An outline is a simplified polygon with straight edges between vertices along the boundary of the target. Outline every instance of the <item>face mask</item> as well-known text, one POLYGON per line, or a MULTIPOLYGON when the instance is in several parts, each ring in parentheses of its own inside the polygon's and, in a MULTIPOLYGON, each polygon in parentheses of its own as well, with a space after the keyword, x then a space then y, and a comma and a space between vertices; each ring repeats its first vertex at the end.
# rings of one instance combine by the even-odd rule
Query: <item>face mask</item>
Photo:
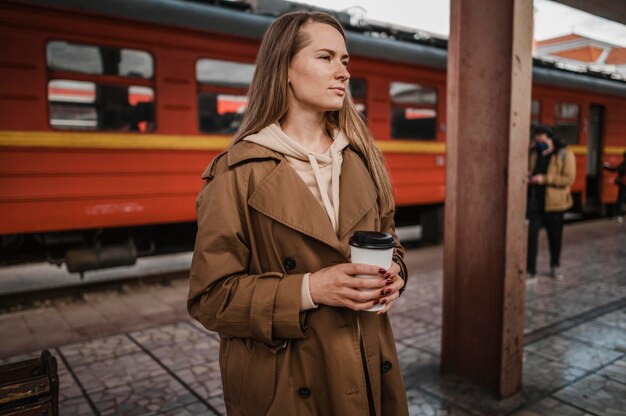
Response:
POLYGON ((547 143, 543 142, 539 142, 541 143, 537 143, 537 149, 542 152, 546 151, 549 147, 547 143))

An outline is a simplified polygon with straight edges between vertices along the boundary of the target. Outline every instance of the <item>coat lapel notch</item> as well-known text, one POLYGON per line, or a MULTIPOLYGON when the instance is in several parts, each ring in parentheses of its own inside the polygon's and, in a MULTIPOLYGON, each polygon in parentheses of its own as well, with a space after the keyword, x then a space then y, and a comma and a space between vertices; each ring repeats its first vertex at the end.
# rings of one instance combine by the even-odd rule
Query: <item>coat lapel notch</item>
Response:
POLYGON ((298 175, 283 159, 272 172, 258 185, 248 201, 250 206, 261 213, 299 232, 316 239, 330 246, 343 253, 340 242, 332 227, 330 220, 323 208, 298 175))

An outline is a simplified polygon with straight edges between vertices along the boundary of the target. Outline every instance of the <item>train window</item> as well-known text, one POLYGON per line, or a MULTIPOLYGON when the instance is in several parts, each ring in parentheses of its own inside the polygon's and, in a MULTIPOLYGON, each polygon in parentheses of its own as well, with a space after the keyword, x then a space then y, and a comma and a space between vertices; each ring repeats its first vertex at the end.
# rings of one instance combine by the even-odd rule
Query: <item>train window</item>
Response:
POLYGON ((531 103, 531 121, 535 123, 539 123, 540 121, 541 106, 541 102, 538 100, 533 99, 531 103))
POLYGON ((212 59, 199 59, 196 63, 196 77, 198 82, 204 84, 209 84, 217 86, 229 87, 248 88, 253 76, 255 67, 253 64, 248 64, 236 62, 212 59))
POLYGON ((48 66, 50 70, 75 72, 91 74, 109 75, 150 79, 153 75, 153 58, 149 53, 144 51, 124 48, 78 44, 62 41, 49 41, 46 50, 48 66))
POLYGON ((51 80, 48 84, 49 122, 53 128, 64 130, 99 130, 148 132, 154 130, 154 93, 152 88, 143 86, 124 86, 103 84, 92 82, 65 80, 51 80))
POLYGON ((246 106, 247 100, 245 95, 238 95, 211 93, 201 92, 198 97, 199 119, 199 127, 200 131, 208 133, 227 134, 232 134, 239 128, 242 116, 246 106))
POLYGON ((349 83, 350 92, 357 110, 361 115, 364 120, 367 114, 366 111, 366 80, 362 78, 351 77, 349 83))
POLYGON ((568 144, 578 144, 579 140, 579 125, 580 105, 573 103, 555 103, 554 124, 553 128, 556 136, 564 142, 568 144))
POLYGON ((391 137, 401 139, 436 140, 437 110, 437 90, 434 88, 411 83, 393 82, 390 85, 391 111, 391 137))

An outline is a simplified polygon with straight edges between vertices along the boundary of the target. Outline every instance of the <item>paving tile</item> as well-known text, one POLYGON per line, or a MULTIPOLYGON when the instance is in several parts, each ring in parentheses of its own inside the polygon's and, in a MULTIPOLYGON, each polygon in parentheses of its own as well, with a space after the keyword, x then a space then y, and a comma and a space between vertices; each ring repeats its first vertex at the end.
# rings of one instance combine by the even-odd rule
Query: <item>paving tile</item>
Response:
POLYGON ((84 388, 89 394, 104 389, 108 389, 140 380, 154 378, 167 373, 154 359, 144 352, 136 352, 101 360, 75 367, 74 370, 76 376, 84 388))
POLYGON ((591 322, 597 322, 606 325, 622 329, 622 330, 626 330, 626 309, 622 309, 614 312, 603 315, 591 322))
POLYGON ((612 363, 600 370, 597 374, 605 377, 622 383, 626 385, 626 355, 618 360, 612 363))
POLYGON ((590 345, 556 335, 542 339, 525 347, 526 350, 554 361, 560 362, 567 366, 575 367, 587 370, 593 370, 603 366, 621 356, 619 353, 603 348, 590 345))
POLYGON ((169 345, 180 344, 186 342, 190 339, 204 339, 208 336, 208 332, 204 328, 200 329, 189 324, 190 323, 185 321, 178 323, 149 328, 138 331, 130 332, 132 338, 146 348, 151 348, 169 345))
POLYGON ((219 395, 219 396, 212 397, 207 400, 212 407, 216 410, 218 414, 226 416, 227 415, 226 406, 224 400, 223 395, 219 395))
POLYGON ((208 336, 200 336, 202 337, 188 339, 182 343, 166 345, 152 349, 151 352, 164 366, 172 370, 191 367, 198 365, 206 365, 219 360, 219 342, 213 338, 208 336))
POLYGON ((591 322, 587 322, 577 326, 561 333, 562 336, 577 339, 587 343, 597 345, 611 349, 626 352, 626 330, 591 322))
POLYGON ((511 414, 511 416, 596 416, 589 413, 564 403, 551 397, 548 397, 528 407, 516 411, 511 414))
POLYGON ((390 315, 394 336, 397 340, 401 340, 436 329, 438 326, 432 323, 422 321, 399 314, 390 314, 390 315))
POLYGON ((42 347, 33 336, 25 321, 22 313, 13 313, 3 316, 0 320, 0 334, 3 334, 2 338, 2 343, 0 343, 0 357, 8 357, 13 355, 22 354, 26 351, 34 351, 41 350, 42 347))
POLYGON ((118 292, 111 293, 99 294, 89 303, 108 321, 111 322, 124 322, 130 320, 139 320, 146 321, 140 314, 137 314, 135 309, 122 300, 122 298, 118 292))
POLYGON ((149 293, 139 292, 141 293, 134 293, 130 296, 121 298, 123 302, 124 302, 133 309, 140 315, 146 317, 157 314, 166 314, 174 312, 171 307, 158 301, 156 298, 149 293))
POLYGON ((160 413, 198 401, 195 396, 181 384, 169 375, 161 376, 125 384, 109 389, 94 392, 90 396, 99 412, 103 416, 111 415, 144 416, 151 414, 160 413))
POLYGON ((80 396, 65 400, 59 400, 59 415, 84 416, 96 416, 96 413, 94 413, 85 397, 84 396, 80 396))
POLYGON ((209 416, 219 416, 218 414, 213 412, 203 403, 199 401, 197 401, 187 405, 166 411, 157 413, 156 416, 192 416, 196 415, 209 416))
POLYGON ((429 331, 402 339, 400 342, 409 346, 418 348, 426 351, 436 355, 440 355, 441 347, 441 329, 437 329, 429 331))
POLYGON ((410 416, 468 416, 472 414, 447 402, 417 389, 411 389, 406 392, 407 396, 408 406, 410 416))
POLYGON ((219 365, 216 361, 210 364, 196 365, 180 369, 175 371, 175 374, 185 383, 201 397, 206 398, 218 396, 223 394, 221 375, 219 365))
POLYGON ((398 353, 398 358, 405 383, 407 389, 412 388, 416 388, 427 381, 439 378, 439 371, 440 361, 438 356, 412 347, 407 347, 402 349, 398 353))
POLYGON ((577 382, 560 390, 553 395, 557 398, 592 413, 603 415, 626 415, 626 385, 597 375, 593 374, 577 382))
POLYGON ((107 358, 140 351, 140 348, 125 335, 116 335, 108 337, 99 338, 83 342, 76 343, 64 346, 59 349, 71 366, 76 366, 83 365, 107 358))
POLYGON ((524 353, 523 372, 523 386, 525 397, 531 402, 542 398, 554 391, 564 386, 581 377, 587 372, 583 369, 567 366, 560 362, 547 359, 529 352, 524 353))
POLYGON ((93 305, 81 302, 79 303, 69 303, 58 306, 57 307, 58 312, 71 327, 78 331, 89 327, 95 324, 106 324, 106 319, 93 305))
POLYGON ((454 403, 458 406, 471 412, 480 415, 499 416, 508 414, 517 409, 523 404, 523 395, 517 395, 505 400, 498 400, 492 392, 483 387, 469 383, 466 379, 450 375, 451 376, 443 376, 420 384, 420 389, 424 390, 448 402, 454 403))
POLYGON ((59 381, 59 400, 67 400, 82 396, 82 391, 73 376, 69 372, 66 371, 58 373, 59 381))
POLYGON ((588 304, 581 302, 572 302, 574 301, 564 299, 558 296, 545 296, 534 299, 529 299, 526 303, 526 308, 530 309, 531 311, 548 312, 556 313, 564 317, 570 317, 584 313, 594 308, 595 305, 588 304))
POLYGON ((555 312, 534 310, 530 309, 525 309, 525 332, 531 332, 542 328, 561 321, 565 318, 561 315, 555 312))

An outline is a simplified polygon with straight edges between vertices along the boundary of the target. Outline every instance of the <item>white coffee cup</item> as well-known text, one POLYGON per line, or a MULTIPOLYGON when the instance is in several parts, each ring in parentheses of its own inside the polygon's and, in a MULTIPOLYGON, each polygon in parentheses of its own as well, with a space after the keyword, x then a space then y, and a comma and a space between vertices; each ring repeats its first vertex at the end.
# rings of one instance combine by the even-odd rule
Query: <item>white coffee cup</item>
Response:
MULTIPOLYGON (((393 250, 395 247, 395 241, 390 234, 370 231, 356 231, 352 236, 349 241, 351 248, 351 263, 374 265, 388 270, 392 263, 393 250)), ((383 310, 385 305, 379 304, 365 310, 372 312, 383 310)), ((366 278, 381 279, 380 275, 375 276, 362 274, 354 276, 360 278, 366 278)))

